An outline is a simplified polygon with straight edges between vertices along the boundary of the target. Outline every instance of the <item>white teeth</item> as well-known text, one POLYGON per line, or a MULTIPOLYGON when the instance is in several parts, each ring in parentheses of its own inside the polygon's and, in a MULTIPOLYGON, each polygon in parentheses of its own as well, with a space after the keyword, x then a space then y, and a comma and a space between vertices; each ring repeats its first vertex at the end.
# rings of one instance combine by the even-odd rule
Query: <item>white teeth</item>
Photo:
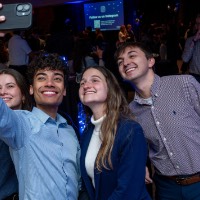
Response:
POLYGON ((88 91, 83 94, 92 94, 97 92, 94 91, 88 91))
POLYGON ((133 71, 137 68, 129 68, 131 69, 127 69, 126 72, 126 73, 132 71, 133 71))
POLYGON ((49 91, 47 91, 42 93, 46 94, 55 94, 55 92, 49 91))
POLYGON ((10 100, 10 98, 1 98, 5 101, 10 100))

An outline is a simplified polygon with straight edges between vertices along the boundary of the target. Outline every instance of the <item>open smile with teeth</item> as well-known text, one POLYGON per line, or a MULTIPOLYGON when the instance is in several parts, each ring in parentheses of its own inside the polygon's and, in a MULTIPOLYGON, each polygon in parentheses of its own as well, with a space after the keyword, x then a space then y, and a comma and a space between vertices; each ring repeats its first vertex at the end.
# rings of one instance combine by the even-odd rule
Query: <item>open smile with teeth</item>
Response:
POLYGON ((96 93, 96 91, 87 91, 83 93, 85 94, 83 95, 90 94, 96 93))
POLYGON ((125 72, 126 73, 128 73, 135 70, 137 68, 135 67, 131 67, 133 68, 126 69, 125 72))
POLYGON ((57 92, 53 91, 45 91, 41 93, 44 93, 42 94, 50 95, 57 94, 57 92))
POLYGON ((12 98, 8 98, 6 97, 1 99, 5 100, 3 101, 8 101, 12 98))

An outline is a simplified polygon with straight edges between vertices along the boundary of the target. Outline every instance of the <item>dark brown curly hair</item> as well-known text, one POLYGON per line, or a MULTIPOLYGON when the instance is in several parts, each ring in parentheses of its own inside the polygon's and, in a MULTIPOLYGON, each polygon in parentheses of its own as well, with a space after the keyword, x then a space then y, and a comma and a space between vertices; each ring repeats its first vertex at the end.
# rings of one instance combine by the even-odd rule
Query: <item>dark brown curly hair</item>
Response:
POLYGON ((66 88, 68 77, 68 69, 66 61, 63 60, 61 56, 60 57, 57 53, 53 53, 41 52, 33 58, 33 59, 29 65, 27 70, 27 74, 30 86, 31 85, 33 84, 34 75, 38 72, 36 71, 46 69, 51 70, 59 70, 63 72, 64 76, 64 83, 66 88))

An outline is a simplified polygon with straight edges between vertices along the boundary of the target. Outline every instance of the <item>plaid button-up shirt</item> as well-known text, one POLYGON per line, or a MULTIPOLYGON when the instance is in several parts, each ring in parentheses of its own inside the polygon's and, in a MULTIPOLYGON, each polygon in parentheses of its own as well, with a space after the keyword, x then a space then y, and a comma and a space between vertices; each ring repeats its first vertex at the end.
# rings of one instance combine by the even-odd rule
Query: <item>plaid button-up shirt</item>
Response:
POLYGON ((200 85, 192 76, 188 75, 167 76, 161 78, 155 74, 155 79, 151 89, 152 101, 144 101, 136 92, 134 100, 130 103, 130 107, 136 117, 136 119, 142 126, 149 145, 149 155, 153 164, 162 175, 176 175, 193 174, 200 171, 200 161, 199 157, 200 153, 200 85))

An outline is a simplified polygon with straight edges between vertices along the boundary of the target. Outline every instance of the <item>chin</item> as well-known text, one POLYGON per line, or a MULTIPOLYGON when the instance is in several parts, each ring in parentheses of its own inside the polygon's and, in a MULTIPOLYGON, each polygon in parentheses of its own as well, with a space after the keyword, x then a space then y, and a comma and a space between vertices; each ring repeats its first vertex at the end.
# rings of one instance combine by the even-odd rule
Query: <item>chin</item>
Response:
POLYGON ((92 103, 93 105, 93 101, 83 101, 82 104, 89 107, 92 103))

